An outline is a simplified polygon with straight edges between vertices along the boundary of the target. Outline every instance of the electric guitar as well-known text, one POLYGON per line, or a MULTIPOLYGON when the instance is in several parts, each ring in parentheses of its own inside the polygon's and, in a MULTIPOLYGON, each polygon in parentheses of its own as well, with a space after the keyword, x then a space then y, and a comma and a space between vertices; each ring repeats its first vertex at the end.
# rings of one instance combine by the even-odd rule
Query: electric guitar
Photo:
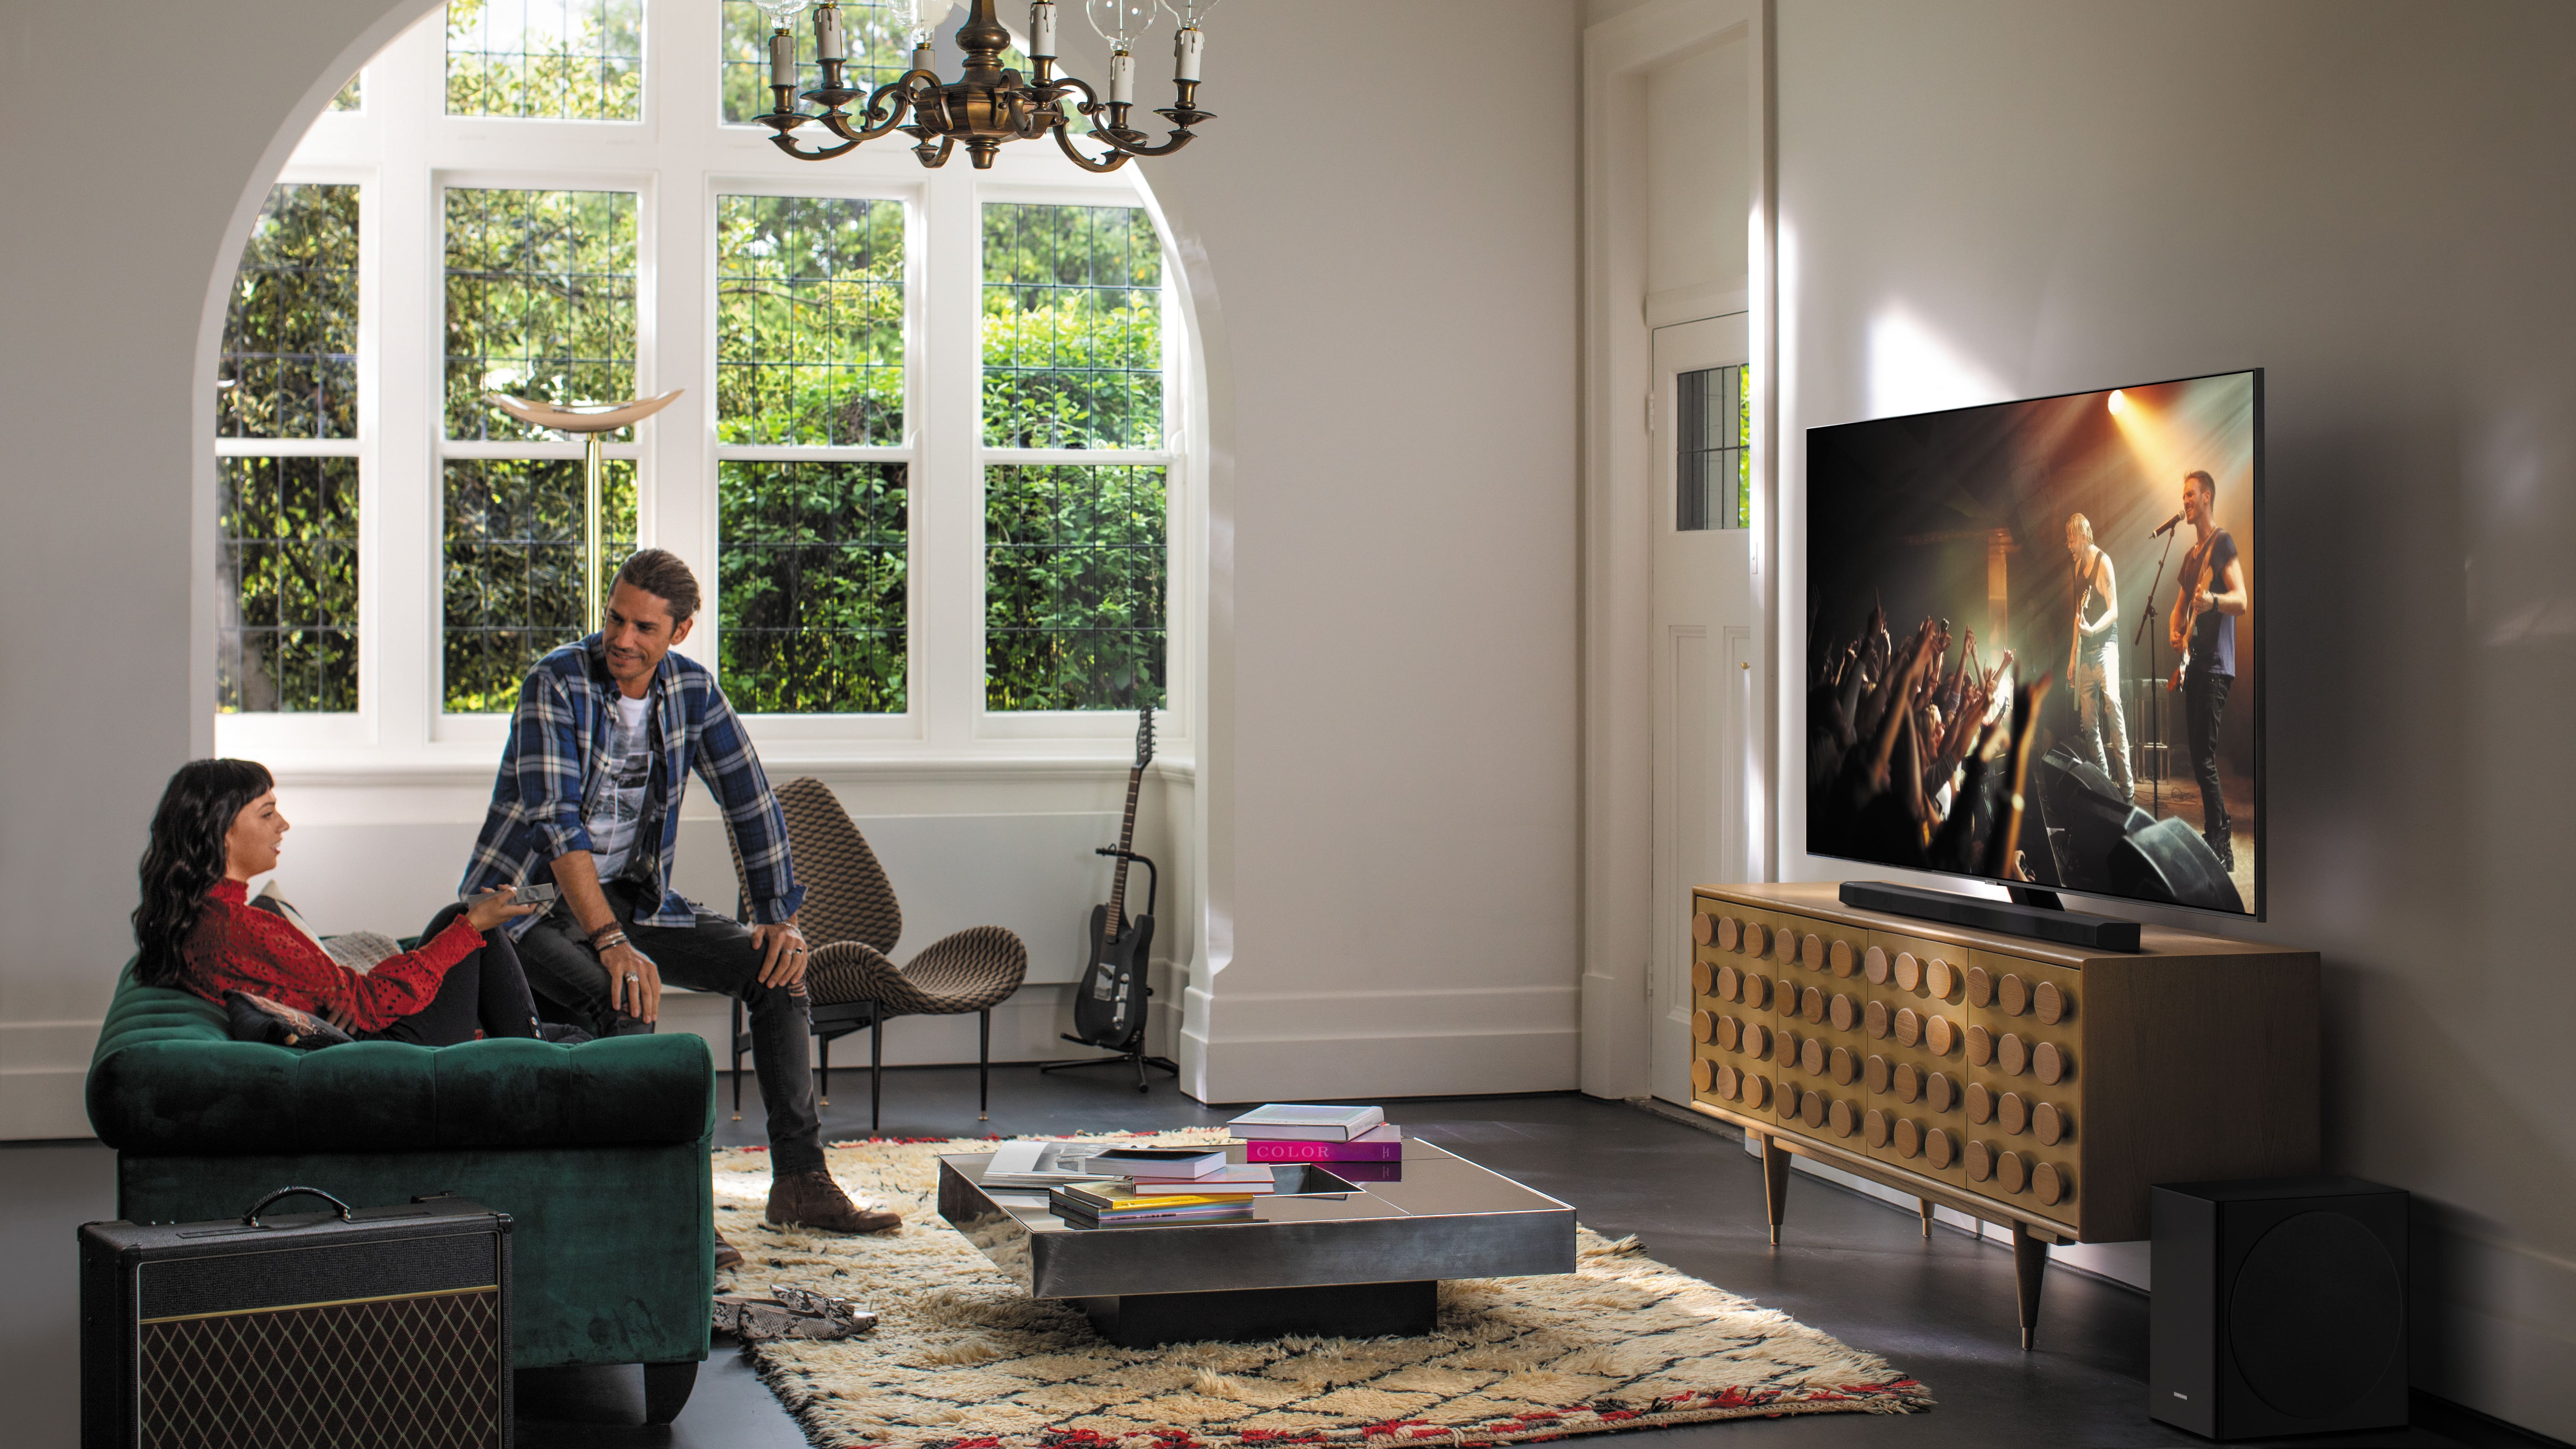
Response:
POLYGON ((1147 912, 1129 918, 1124 906, 1131 861, 1143 858, 1131 855, 1142 777, 1155 752, 1151 706, 1140 709, 1135 759, 1131 770, 1110 900, 1092 909, 1089 934, 1092 954, 1073 1003, 1075 1032, 1081 1041, 1118 1052, 1131 1049, 1144 1029, 1147 995, 1146 977, 1154 925, 1150 893, 1147 912))
POLYGON ((2208 564, 2217 535, 2213 533, 2209 539, 2197 544, 2187 560, 2181 574, 2186 581, 2178 605, 2174 637, 2178 640, 2179 660, 2168 682, 2169 692, 2181 692, 2191 659, 2190 640, 2202 610, 2197 601, 2202 592, 2215 586, 2208 564))

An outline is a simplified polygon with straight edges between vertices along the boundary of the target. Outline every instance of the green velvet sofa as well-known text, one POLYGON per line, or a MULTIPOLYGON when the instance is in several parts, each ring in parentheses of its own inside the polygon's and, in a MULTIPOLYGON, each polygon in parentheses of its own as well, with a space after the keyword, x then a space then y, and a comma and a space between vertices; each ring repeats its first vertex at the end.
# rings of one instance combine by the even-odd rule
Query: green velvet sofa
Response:
POLYGON ((662 1422, 677 1413, 709 1348, 714 1239, 709 1161, 715 1103, 711 1053, 696 1035, 624 1037, 568 1047, 523 1040, 485 1041, 441 1049, 365 1041, 309 1052, 229 1040, 224 1009, 190 993, 137 984, 128 965, 109 1008, 86 1083, 87 1112, 100 1139, 118 1151, 118 1215, 133 1222, 184 1222, 237 1216, 265 1193, 289 1184, 317 1186, 356 1206, 395 1204, 448 1189, 513 1217, 513 1359, 519 1368, 632 1363, 644 1364, 648 1416, 662 1422))

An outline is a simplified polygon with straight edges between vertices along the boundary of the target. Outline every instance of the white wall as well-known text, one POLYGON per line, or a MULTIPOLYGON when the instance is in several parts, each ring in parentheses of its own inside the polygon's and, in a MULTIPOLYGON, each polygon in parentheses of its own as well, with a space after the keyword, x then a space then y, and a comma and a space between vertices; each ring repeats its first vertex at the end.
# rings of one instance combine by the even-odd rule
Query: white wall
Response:
MULTIPOLYGON (((1901 311, 1953 358, 1944 403, 2034 395, 2251 366, 2267 367, 2267 576, 2254 580, 2270 612, 2270 920, 2240 934, 2322 949, 2325 956, 2329 1163, 2417 1193, 2418 1384, 2557 1438, 2576 1438, 2576 1080, 2566 1038, 2576 981, 2563 965, 2565 870, 2576 777, 2564 747, 2576 675, 2576 286, 2567 265, 2576 212, 2576 11, 2560 4, 2188 3, 2115 7, 1995 0, 1898 7, 1860 0, 1780 0, 1778 26, 1786 520, 1799 519, 1803 430, 1872 415, 1872 323, 1901 311)), ((1802 598, 1802 537, 1784 539, 1785 597, 1802 598)), ((1783 748, 1804 740, 1798 692, 1783 691, 1783 748)), ((1781 657, 1803 660, 1802 609, 1788 608, 1781 657)), ((1791 877, 1836 878, 1839 869, 1792 853, 1791 877)), ((1804 839, 1792 799, 1784 838, 1804 839)))

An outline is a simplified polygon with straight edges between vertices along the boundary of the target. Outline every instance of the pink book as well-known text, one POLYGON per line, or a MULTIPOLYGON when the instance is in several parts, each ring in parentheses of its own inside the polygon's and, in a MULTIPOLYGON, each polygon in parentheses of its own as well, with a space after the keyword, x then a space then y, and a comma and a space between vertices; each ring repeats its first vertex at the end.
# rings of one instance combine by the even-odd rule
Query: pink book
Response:
POLYGON ((1258 1139, 1245 1142, 1246 1163, 1355 1162, 1401 1162, 1404 1148, 1399 1127, 1387 1123, 1347 1142, 1280 1139, 1258 1139))

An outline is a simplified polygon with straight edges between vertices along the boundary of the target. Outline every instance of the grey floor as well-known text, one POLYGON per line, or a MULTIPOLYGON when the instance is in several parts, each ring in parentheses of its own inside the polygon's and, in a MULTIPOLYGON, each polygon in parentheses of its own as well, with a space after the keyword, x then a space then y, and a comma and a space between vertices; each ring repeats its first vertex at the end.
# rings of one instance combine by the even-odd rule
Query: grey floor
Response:
MULTIPOLYGON (((1633 1106, 1570 1095, 1420 1100, 1390 1104, 1390 1115, 1420 1135, 1576 1205, 1584 1223, 1608 1235, 1639 1234, 1653 1256, 1879 1354, 1931 1387, 1941 1406, 1927 1414, 1897 1418, 1834 1416, 1735 1422, 1625 1437, 1626 1443, 1890 1446, 2119 1446, 2205 1443, 2143 1416, 2147 1304, 2136 1292, 2070 1272, 2052 1272, 2044 1296, 2037 1353, 2018 1350, 2010 1251, 1945 1229, 1924 1240, 1913 1215, 1801 1175, 1792 1186, 1784 1245, 1766 1244, 1759 1164, 1735 1141, 1633 1106)), ((77 1442, 74 1226, 112 1214, 112 1155, 94 1142, 0 1146, 0 1403, 8 1404, 10 1445, 68 1445, 77 1442)), ((1106 1067, 1042 1076, 1028 1066, 996 1069, 991 1121, 977 1122, 972 1068, 911 1069, 886 1074, 884 1133, 912 1138, 1214 1124, 1233 1114, 1182 1099, 1160 1072, 1142 1097, 1122 1069, 1106 1067)), ((642 1428, 640 1378, 633 1369, 529 1372, 518 1379, 522 1446, 713 1446, 794 1449, 804 1437, 722 1339, 685 1413, 669 1429, 642 1428)), ((2416 1427, 2405 1432, 2283 1440, 2293 1445, 2516 1449, 2544 1443, 2419 1395, 2416 1427)), ((834 1139, 868 1135, 866 1074, 837 1074, 826 1134, 834 1139)), ((720 1142, 760 1142, 758 1094, 746 1091, 744 1123, 719 1116, 720 1142)))

